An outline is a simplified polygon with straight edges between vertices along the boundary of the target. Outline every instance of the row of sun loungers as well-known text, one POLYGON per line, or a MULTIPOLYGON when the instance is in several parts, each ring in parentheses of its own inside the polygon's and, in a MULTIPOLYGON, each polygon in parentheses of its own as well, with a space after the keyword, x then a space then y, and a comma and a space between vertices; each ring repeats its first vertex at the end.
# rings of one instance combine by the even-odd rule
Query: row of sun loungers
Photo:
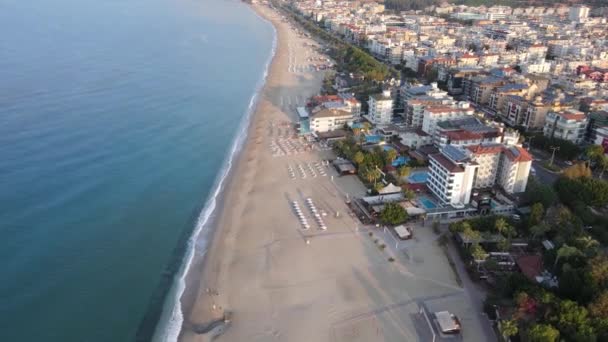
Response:
MULTIPOLYGON (((327 226, 323 220, 322 216, 327 215, 323 212, 318 210, 314 204, 311 198, 307 198, 306 201, 307 205, 315 220, 317 224, 321 230, 327 230, 327 226)), ((297 201, 293 200, 291 203, 294 211, 300 222, 302 229, 306 230, 310 229, 310 225, 308 222, 297 201)))
POLYGON ((270 143, 270 148, 273 156, 282 156, 296 154, 304 152, 304 148, 300 142, 296 140, 290 139, 285 139, 282 138, 278 139, 273 139, 270 143))
MULTIPOLYGON (((324 177, 328 175, 324 167, 322 162, 313 162, 315 163, 295 164, 299 175, 301 179, 307 178, 307 174, 310 174, 314 179, 319 175, 324 177)), ((288 165, 287 167, 289 175, 291 179, 296 179, 296 173, 292 165, 288 165)))
POLYGON ((297 201, 292 201, 292 206, 294 211, 298 217, 302 226, 304 230, 308 230, 310 227, 310 226, 307 221, 306 218, 301 210, 297 201))
POLYGON ((314 204, 314 203, 311 198, 306 198, 306 202, 317 223, 322 230, 326 230, 327 228, 322 218, 314 204))

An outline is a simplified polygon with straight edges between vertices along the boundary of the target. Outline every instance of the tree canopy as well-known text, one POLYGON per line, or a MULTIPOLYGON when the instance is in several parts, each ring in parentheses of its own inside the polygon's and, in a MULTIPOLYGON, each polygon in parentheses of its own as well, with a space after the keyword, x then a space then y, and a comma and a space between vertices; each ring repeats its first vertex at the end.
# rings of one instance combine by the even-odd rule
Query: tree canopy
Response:
POLYGON ((398 204, 394 203, 387 203, 384 207, 380 213, 380 219, 384 224, 395 225, 402 223, 407 220, 408 216, 406 211, 403 207, 398 204))
POLYGON ((559 335, 559 331, 549 324, 535 324, 529 329, 528 334, 528 341, 533 342, 554 342, 558 341, 559 335))

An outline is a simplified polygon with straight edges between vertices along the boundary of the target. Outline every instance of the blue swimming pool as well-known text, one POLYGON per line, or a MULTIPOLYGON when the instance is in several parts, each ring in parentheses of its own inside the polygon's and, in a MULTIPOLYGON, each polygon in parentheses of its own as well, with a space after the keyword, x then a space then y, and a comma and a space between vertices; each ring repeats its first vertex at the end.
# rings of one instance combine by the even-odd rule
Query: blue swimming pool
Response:
POLYGON ((392 166, 397 167, 405 165, 409 162, 410 158, 405 156, 399 156, 392 162, 392 166))
POLYGON ((432 209, 437 208, 437 205, 433 201, 426 197, 422 196, 421 195, 418 199, 418 200, 422 206, 423 206, 427 209, 432 209))
POLYGON ((428 172, 426 171, 416 171, 418 172, 413 172, 409 175, 408 180, 409 183, 415 183, 413 184, 422 183, 426 183, 428 178, 428 172))
POLYGON ((379 135, 366 135, 365 137, 365 141, 368 143, 378 143, 381 141, 382 137, 379 135))

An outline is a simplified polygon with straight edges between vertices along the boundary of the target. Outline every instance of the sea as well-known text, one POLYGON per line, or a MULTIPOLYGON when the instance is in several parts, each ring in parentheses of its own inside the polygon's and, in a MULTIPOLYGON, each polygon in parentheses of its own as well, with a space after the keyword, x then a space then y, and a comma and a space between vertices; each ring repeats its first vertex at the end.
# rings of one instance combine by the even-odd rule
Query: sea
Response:
POLYGON ((0 341, 55 341, 68 342, 175 341, 181 322, 179 297, 183 291, 183 279, 194 253, 203 254, 207 244, 200 236, 213 227, 209 223, 233 161, 245 141, 246 127, 275 47, 275 29, 238 0, 0 0, 0 341))

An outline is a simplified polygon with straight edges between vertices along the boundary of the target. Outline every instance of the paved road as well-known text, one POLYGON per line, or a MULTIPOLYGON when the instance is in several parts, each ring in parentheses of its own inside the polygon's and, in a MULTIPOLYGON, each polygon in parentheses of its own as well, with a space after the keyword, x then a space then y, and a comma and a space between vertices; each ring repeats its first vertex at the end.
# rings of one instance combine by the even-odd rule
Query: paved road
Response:
MULTIPOLYGON (((532 149, 528 152, 530 152, 534 158, 532 165, 536 172, 536 177, 538 181, 542 184, 552 184, 556 181, 559 176, 559 174, 550 171, 546 169, 541 165, 550 158, 550 154, 546 153, 547 152, 532 149)), ((561 167, 566 166, 561 162, 556 159, 555 161, 555 165, 561 167)))
POLYGON ((547 184, 552 184, 556 181, 559 176, 559 174, 549 171, 542 166, 543 162, 539 161, 534 161, 533 160, 532 165, 536 171, 536 175, 535 176, 539 182, 539 183, 549 185, 547 184))
POLYGON ((471 280, 463 262, 451 238, 450 241, 447 245, 447 251, 451 258, 454 262, 456 271, 462 282, 462 285, 471 302, 479 313, 479 320, 487 341, 496 341, 498 340, 491 322, 483 311, 483 305, 486 295, 486 291, 471 280))

